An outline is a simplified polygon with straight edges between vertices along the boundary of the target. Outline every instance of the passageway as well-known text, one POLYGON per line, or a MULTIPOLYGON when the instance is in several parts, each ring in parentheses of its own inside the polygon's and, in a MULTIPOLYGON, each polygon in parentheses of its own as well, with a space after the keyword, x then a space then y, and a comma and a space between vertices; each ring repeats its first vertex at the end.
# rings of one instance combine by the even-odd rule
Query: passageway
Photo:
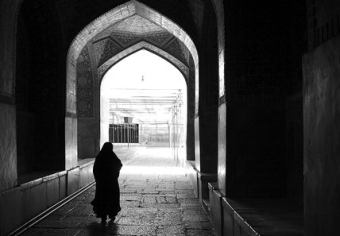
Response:
POLYGON ((176 165, 171 154, 171 149, 167 148, 154 148, 146 147, 134 150, 138 153, 132 158, 127 157, 126 153, 121 148, 117 153, 121 158, 124 165, 119 178, 121 195, 121 204, 122 210, 116 219, 114 223, 108 221, 107 225, 101 225, 100 220, 94 217, 90 203, 94 199, 95 190, 94 186, 35 225, 22 234, 26 236, 41 235, 158 235, 194 236, 207 235, 213 235, 212 227, 208 217, 198 200, 193 193, 192 187, 185 175, 184 170, 176 165))
POLYGON ((31 224, 32 219, 52 212, 51 207, 65 206, 29 228, 25 235, 211 235, 213 227, 215 236, 273 235, 316 236, 339 235, 340 209, 340 147, 339 143, 340 131, 340 1, 333 0, 275 1, 221 0, 116 0, 0 0, 0 236, 8 236, 31 224), (123 210, 116 223, 101 228, 92 212, 90 203, 94 195, 93 161, 103 143, 108 141, 114 144, 114 149, 125 164, 121 178, 123 210), (173 68, 179 77, 160 65, 148 60, 149 55, 173 68), (175 76, 183 86, 175 86, 175 76), (155 147, 171 147, 168 152, 155 147), (210 224, 202 206, 212 220, 210 224), (185 174, 175 164, 185 169, 185 174), (138 152, 143 145, 143 152, 138 152))

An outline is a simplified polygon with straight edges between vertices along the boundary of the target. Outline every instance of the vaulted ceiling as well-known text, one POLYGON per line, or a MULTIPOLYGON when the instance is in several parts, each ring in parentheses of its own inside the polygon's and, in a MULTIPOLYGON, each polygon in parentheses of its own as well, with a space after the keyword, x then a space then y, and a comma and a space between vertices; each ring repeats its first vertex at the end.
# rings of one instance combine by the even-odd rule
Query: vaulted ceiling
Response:
POLYGON ((189 63, 189 52, 185 45, 172 34, 154 23, 138 15, 134 15, 107 28, 95 36, 92 42, 94 48, 96 60, 96 64, 98 67, 113 56, 129 47, 142 41, 145 41, 170 54, 187 66, 189 63))

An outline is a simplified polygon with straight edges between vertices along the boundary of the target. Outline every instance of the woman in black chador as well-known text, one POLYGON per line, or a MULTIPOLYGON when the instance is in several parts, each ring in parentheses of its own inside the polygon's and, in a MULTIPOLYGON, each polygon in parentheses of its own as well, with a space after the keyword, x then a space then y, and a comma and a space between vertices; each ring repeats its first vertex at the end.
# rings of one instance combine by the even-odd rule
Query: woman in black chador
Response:
POLYGON ((118 179, 120 171, 122 164, 120 160, 113 151, 113 146, 111 142, 106 142, 97 156, 94 164, 93 171, 96 182, 96 186, 95 199, 90 203, 93 205, 93 209, 97 217, 102 219, 102 223, 106 223, 107 215, 113 222, 115 219, 115 217, 121 209, 120 204, 120 193, 118 179))

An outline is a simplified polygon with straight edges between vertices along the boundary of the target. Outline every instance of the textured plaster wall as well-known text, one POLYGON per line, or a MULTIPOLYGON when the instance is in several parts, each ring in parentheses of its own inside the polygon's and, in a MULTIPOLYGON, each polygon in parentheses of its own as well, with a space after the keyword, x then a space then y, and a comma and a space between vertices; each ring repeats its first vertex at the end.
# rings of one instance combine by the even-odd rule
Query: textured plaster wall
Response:
POLYGON ((79 117, 77 121, 78 123, 78 142, 77 140, 78 146, 78 159, 93 158, 95 158, 97 154, 99 151, 99 140, 98 123, 99 123, 97 119, 79 119, 79 117))
POLYGON ((12 94, 13 90, 14 69, 15 69, 14 65, 15 37, 15 29, 16 17, 18 6, 21 1, 13 1, 5 0, 0 2, 0 95, 8 95, 12 94))
POLYGON ((191 120, 187 122, 187 135, 186 139, 187 143, 187 160, 195 160, 195 133, 194 124, 193 120, 191 120))
POLYGON ((102 90, 101 89, 100 106, 100 148, 102 147, 104 143, 109 141, 109 95, 107 94, 102 90))
POLYGON ((16 135, 16 117, 15 108, 10 105, 0 103, 0 164, 0 191, 5 190, 12 187, 16 184, 17 180, 17 166, 16 135))
POLYGON ((218 167, 217 171, 218 177, 218 187, 221 193, 225 196, 226 194, 226 179, 227 161, 226 157, 227 149, 227 134, 226 136, 227 128, 227 109, 226 102, 219 107, 218 122, 218 167))
POLYGON ((72 117, 66 117, 65 120, 65 134, 66 132, 65 139, 65 169, 67 170, 77 166, 77 156, 78 158, 77 151, 77 119, 72 117))
POLYGON ((194 123, 195 129, 195 168, 199 171, 201 171, 201 164, 200 147, 200 138, 199 121, 199 117, 196 117, 195 120, 195 125, 194 123))
POLYGON ((188 126, 187 131, 187 160, 195 160, 195 66, 192 57, 190 58, 189 71, 189 77, 187 83, 187 98, 188 96, 187 103, 187 122, 188 126))
POLYGON ((217 19, 217 23, 218 43, 218 62, 219 70, 218 68, 219 74, 219 97, 224 96, 225 94, 225 42, 225 23, 224 6, 223 1, 217 0, 213 0, 215 8, 215 11, 217 19))
POLYGON ((12 104, 14 100, 12 94, 13 94, 14 74, 15 69, 14 64, 15 38, 15 25, 16 21, 15 18, 20 1, 0 1, 0 191, 11 187, 15 185, 17 179, 16 146, 16 115, 14 106, 12 104))
POLYGON ((304 83, 304 175, 304 227, 306 236, 323 235, 338 235, 339 231, 338 229, 340 220, 340 157, 340 80, 340 36, 337 36, 317 48, 312 52, 305 55, 303 59, 304 83))

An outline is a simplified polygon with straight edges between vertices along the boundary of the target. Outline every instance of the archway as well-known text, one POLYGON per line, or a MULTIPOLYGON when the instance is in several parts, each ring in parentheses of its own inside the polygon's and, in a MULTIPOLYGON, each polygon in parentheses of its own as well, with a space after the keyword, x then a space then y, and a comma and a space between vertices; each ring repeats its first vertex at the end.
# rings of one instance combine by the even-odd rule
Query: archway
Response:
MULTIPOLYGON (((66 168, 70 168, 77 165, 77 106, 76 108, 77 100, 77 75, 76 77, 77 70, 76 66, 81 53, 89 41, 105 29, 121 21, 130 17, 139 16, 150 21, 175 36, 186 48, 190 53, 190 58, 188 64, 189 70, 182 67, 181 71, 189 71, 189 77, 192 80, 190 92, 194 94, 192 98, 194 102, 191 110, 193 114, 198 114, 198 56, 197 51, 190 37, 178 26, 170 20, 144 5, 136 1, 131 1, 106 13, 87 26, 84 30, 77 35, 68 51, 67 66, 66 106, 65 129, 65 148, 66 168)), ((109 64, 105 64, 94 76, 99 80, 102 69, 109 64)), ((143 45, 144 48, 149 46, 143 45)), ((99 141, 97 145, 99 149, 99 141)))
POLYGON ((114 149, 130 148, 136 146, 141 147, 156 147, 171 148, 174 159, 179 164, 183 165, 186 159, 187 99, 187 88, 185 79, 179 70, 167 61, 157 55, 146 50, 142 49, 126 57, 113 66, 104 74, 100 87, 100 145, 109 140, 114 143, 114 149), (131 132, 133 127, 135 132, 131 132))

